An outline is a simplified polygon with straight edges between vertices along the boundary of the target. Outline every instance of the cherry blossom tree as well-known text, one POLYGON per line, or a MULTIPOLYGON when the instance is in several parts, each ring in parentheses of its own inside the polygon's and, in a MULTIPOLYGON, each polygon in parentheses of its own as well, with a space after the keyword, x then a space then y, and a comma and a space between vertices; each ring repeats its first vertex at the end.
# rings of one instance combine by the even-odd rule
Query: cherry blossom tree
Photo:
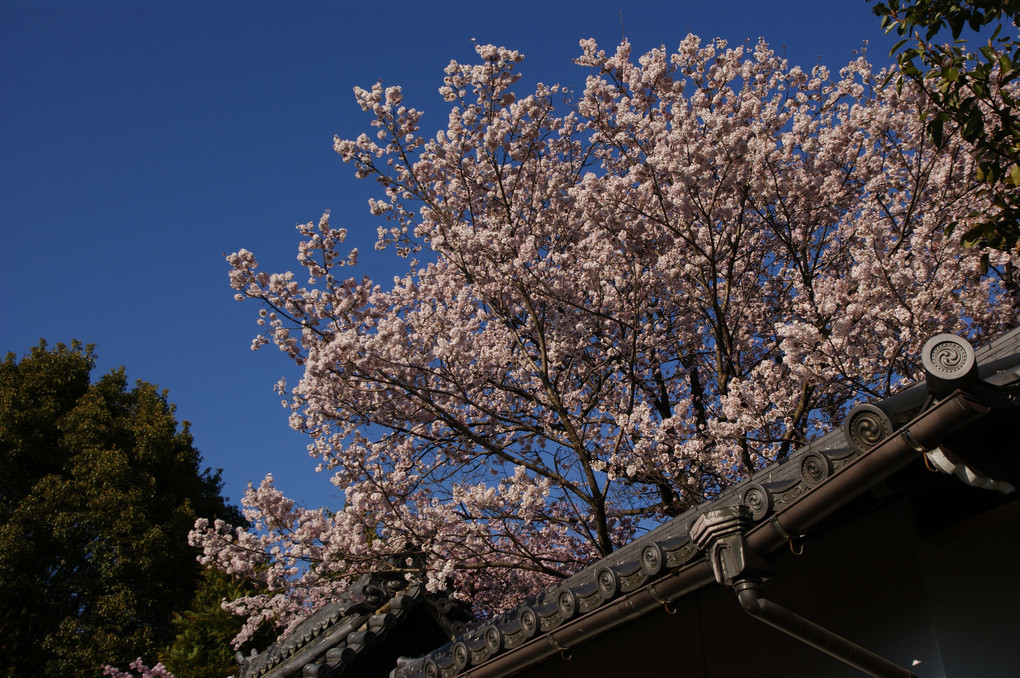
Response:
POLYGON ((403 104, 401 88, 379 85, 354 91, 376 134, 334 141, 340 157, 381 187, 370 212, 385 220, 376 245, 406 259, 406 272, 388 285, 350 274, 358 259, 329 215, 299 227, 301 273, 265 273, 246 249, 228 256, 238 300, 257 299, 262 330, 253 348, 273 343, 304 368, 301 382, 287 391, 292 426, 310 434, 310 450, 345 495, 336 511, 299 509, 267 479, 243 499, 251 531, 200 521, 191 537, 208 565, 262 580, 266 592, 230 603, 254 628, 267 619, 286 627, 370 569, 403 567, 436 588, 449 584, 483 611, 494 611, 614 550, 642 531, 703 501, 839 422, 854 399, 883 397, 919 372, 915 351, 929 335, 950 330, 978 338, 1018 320, 1002 272, 1012 254, 993 253, 986 273, 977 255, 945 235, 943 225, 983 209, 994 196, 978 192, 969 156, 951 136, 936 149, 926 137, 919 108, 926 100, 908 85, 898 92, 860 56, 837 73, 793 67, 763 44, 733 47, 688 36, 674 54, 658 48, 634 60, 627 41, 609 55, 585 39, 577 63, 589 72, 581 93, 543 84, 519 95, 520 53, 479 45, 477 64, 450 63, 440 92, 451 106, 447 127, 433 134, 420 129, 421 112, 403 104))

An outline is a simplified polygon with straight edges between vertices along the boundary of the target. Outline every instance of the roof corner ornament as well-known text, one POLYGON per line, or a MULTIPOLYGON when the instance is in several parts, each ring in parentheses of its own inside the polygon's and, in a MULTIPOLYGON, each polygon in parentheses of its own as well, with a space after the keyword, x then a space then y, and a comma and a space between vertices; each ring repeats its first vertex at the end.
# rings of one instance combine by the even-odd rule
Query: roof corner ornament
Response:
POLYGON ((938 398, 945 397, 957 389, 970 390, 979 382, 979 376, 975 352, 971 344, 964 338, 951 334, 943 333, 931 337, 922 347, 922 361, 929 393, 938 398))

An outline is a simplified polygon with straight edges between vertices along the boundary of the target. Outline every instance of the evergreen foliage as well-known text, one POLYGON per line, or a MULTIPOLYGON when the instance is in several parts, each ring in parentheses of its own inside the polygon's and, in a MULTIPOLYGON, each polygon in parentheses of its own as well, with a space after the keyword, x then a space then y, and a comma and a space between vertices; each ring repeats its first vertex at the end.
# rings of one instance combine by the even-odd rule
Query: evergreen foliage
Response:
POLYGON ((891 49, 899 61, 899 87, 906 78, 918 84, 935 109, 926 122, 927 131, 935 144, 942 147, 950 129, 958 130, 960 138, 969 145, 975 160, 975 176, 994 196, 992 208, 974 216, 980 217, 966 229, 961 238, 966 246, 980 245, 1005 250, 1017 249, 1020 244, 1020 172, 1020 116, 1017 112, 1020 88, 1020 0, 890 0, 876 4, 873 9, 887 32, 894 32, 902 38, 891 49), (970 50, 967 40, 961 38, 967 28, 974 32, 993 31, 987 42, 976 51, 970 50), (952 34, 953 44, 943 44, 939 42, 946 28, 952 34))
MULTIPOLYGON (((175 638, 159 657, 160 661, 179 678, 222 678, 237 670, 237 663, 230 641, 240 632, 243 622, 241 618, 223 609, 221 605, 223 600, 235 600, 255 592, 255 587, 250 582, 233 577, 217 570, 205 570, 191 605, 186 611, 175 614, 172 622, 176 633, 175 638)), ((262 632, 253 642, 241 647, 242 652, 255 648, 263 648, 274 640, 262 632)))
POLYGON ((219 473, 200 469, 201 458, 185 423, 179 425, 166 392, 141 380, 130 389, 123 367, 90 382, 95 360, 94 346, 77 343, 49 348, 43 341, 20 360, 10 352, 0 366, 0 676, 98 676, 104 663, 125 665, 140 654, 154 653, 174 636, 173 613, 188 606, 200 578, 200 568, 185 538, 198 515, 215 514, 234 524, 244 523, 236 509, 224 504, 219 473))

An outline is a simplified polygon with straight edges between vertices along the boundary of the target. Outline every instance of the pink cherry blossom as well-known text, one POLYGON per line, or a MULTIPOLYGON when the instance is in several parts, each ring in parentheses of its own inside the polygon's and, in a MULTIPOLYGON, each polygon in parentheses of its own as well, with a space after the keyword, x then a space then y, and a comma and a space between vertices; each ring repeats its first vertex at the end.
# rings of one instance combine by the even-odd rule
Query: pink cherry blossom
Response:
POLYGON ((964 250, 943 226, 979 212, 993 199, 973 183, 969 156, 952 135, 937 149, 924 137, 924 99, 907 86, 899 93, 860 56, 837 73, 791 66, 764 44, 732 46, 691 35, 672 53, 660 48, 634 59, 627 41, 610 54, 584 39, 577 63, 588 72, 581 90, 543 85, 518 93, 520 53, 479 45, 477 64, 450 63, 440 92, 451 107, 445 129, 426 133, 396 86, 354 90, 374 132, 333 144, 358 177, 379 181, 370 211, 382 220, 377 247, 407 258, 406 271, 389 286, 349 274, 358 261, 329 215, 299 228, 301 273, 266 274, 246 249, 228 256, 236 295, 261 303, 256 348, 273 343, 304 368, 302 380, 287 392, 292 426, 310 435, 309 449, 345 496, 342 507, 307 510, 282 497, 269 478, 244 496, 249 531, 200 520, 192 536, 206 564, 262 582, 264 592, 227 605, 250 620, 241 642, 265 619, 285 629, 370 569, 391 568, 441 589, 448 584, 483 611, 496 611, 633 539, 636 533, 690 508, 838 423, 855 400, 883 397, 919 374, 917 351, 928 336, 947 330, 976 339, 1017 323, 1016 256, 964 250))
POLYGON ((130 664, 130 671, 121 671, 111 666, 104 667, 104 675, 114 678, 175 678, 174 674, 168 671, 161 662, 150 668, 146 665, 140 657, 130 664))

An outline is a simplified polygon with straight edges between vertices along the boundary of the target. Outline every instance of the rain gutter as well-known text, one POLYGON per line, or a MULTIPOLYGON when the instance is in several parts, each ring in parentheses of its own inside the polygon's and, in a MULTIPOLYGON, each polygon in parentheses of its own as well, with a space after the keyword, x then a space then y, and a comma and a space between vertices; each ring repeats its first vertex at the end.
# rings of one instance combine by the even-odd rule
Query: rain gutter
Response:
POLYGON ((542 633, 519 647, 499 655, 484 664, 466 671, 461 675, 472 678, 492 678, 509 675, 530 668, 558 655, 567 660, 571 650, 592 639, 663 608, 665 604, 704 589, 715 582, 712 567, 706 559, 701 560, 608 603, 551 631, 542 633))
POLYGON ((766 554, 787 543, 790 539, 804 534, 811 528, 866 490, 885 479, 914 459, 937 447, 942 440, 988 413, 992 408, 963 392, 958 391, 925 411, 899 430, 849 464, 798 500, 779 510, 768 520, 748 531, 746 538, 748 547, 757 553, 766 554))
MULTIPOLYGON (((813 526, 926 451, 933 449, 945 438, 989 412, 991 408, 961 391, 957 391, 923 412, 902 428, 794 502, 776 512, 773 517, 749 530, 745 535, 747 548, 755 554, 769 554, 795 537, 803 535, 813 526)), ((523 671, 558 655, 567 658, 571 650, 590 640, 663 608, 668 603, 701 590, 718 581, 708 557, 691 564, 560 626, 461 674, 473 678, 495 678, 523 671)))

